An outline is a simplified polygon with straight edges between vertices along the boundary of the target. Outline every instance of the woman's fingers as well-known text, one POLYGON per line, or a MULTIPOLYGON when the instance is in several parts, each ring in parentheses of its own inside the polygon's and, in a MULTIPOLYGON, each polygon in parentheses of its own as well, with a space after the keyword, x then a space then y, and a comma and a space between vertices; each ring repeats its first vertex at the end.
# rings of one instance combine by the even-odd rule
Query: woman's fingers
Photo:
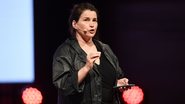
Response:
POLYGON ((117 82, 118 87, 119 86, 123 85, 127 85, 129 80, 126 78, 121 78, 123 79, 119 79, 117 82))
POLYGON ((124 78, 122 79, 124 84, 128 84, 128 81, 130 81, 126 78, 124 78))
POLYGON ((90 58, 94 60, 100 57, 101 53, 102 52, 98 52, 94 53, 90 53, 89 56, 90 58))
POLYGON ((92 68, 95 61, 100 58, 101 52, 94 52, 96 53, 91 53, 87 55, 87 60, 86 64, 87 64, 92 68))

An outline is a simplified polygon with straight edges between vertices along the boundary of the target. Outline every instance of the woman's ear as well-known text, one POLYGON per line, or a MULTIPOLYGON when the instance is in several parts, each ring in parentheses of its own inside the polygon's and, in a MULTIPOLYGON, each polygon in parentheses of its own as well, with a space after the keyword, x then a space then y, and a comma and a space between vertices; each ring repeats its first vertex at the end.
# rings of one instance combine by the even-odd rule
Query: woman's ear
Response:
POLYGON ((72 25, 75 30, 76 28, 77 30, 77 23, 74 19, 72 22, 72 25))

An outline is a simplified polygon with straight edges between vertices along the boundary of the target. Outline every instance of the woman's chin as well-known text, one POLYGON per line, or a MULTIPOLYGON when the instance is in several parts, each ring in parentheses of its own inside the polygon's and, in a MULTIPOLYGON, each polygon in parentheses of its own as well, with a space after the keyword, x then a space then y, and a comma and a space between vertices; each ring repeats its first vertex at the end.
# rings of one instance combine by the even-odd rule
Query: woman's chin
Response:
POLYGON ((94 34, 88 34, 89 39, 90 38, 92 38, 96 35, 94 34))

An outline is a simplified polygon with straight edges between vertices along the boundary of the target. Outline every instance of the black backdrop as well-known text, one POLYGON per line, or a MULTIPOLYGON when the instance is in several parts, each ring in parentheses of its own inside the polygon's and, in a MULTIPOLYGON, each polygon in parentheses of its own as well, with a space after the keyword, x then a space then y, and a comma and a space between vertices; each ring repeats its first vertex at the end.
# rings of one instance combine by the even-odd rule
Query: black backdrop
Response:
MULTIPOLYGON (((99 34, 100 40, 109 44, 117 56, 120 62, 120 66, 126 70, 124 70, 126 77, 130 78, 130 83, 134 83, 142 88, 145 95, 143 104, 181 104, 184 102, 185 90, 185 81, 183 77, 185 70, 185 18, 185 2, 175 1, 146 1, 130 0, 122 2, 113 0, 109 1, 91 0, 90 2, 96 6, 100 12, 99 34)), ((69 36, 68 31, 68 18, 70 10, 74 3, 83 2, 82 1, 65 0, 67 1, 59 0, 34 0, 35 40, 35 75, 36 79, 34 83, 30 84, 6 84, 0 85, 0 104, 21 104, 21 92, 24 87, 29 86, 34 86, 40 89, 44 97, 43 104, 56 104, 57 98, 57 91, 52 84, 52 56, 56 48, 69 36)))

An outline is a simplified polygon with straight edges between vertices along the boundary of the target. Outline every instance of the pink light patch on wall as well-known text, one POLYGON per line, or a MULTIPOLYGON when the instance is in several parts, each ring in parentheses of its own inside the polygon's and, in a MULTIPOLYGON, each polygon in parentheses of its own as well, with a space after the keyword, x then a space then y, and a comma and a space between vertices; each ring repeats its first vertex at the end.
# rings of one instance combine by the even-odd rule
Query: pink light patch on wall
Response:
POLYGON ((130 88, 124 91, 123 90, 122 97, 123 101, 127 103, 128 104, 139 104, 143 101, 144 97, 144 94, 142 89, 138 86, 134 86, 130 88))
POLYGON ((37 88, 29 87, 30 88, 26 88, 23 92, 22 95, 22 99, 24 103, 25 104, 42 104, 42 100, 43 98, 41 93, 37 88))

